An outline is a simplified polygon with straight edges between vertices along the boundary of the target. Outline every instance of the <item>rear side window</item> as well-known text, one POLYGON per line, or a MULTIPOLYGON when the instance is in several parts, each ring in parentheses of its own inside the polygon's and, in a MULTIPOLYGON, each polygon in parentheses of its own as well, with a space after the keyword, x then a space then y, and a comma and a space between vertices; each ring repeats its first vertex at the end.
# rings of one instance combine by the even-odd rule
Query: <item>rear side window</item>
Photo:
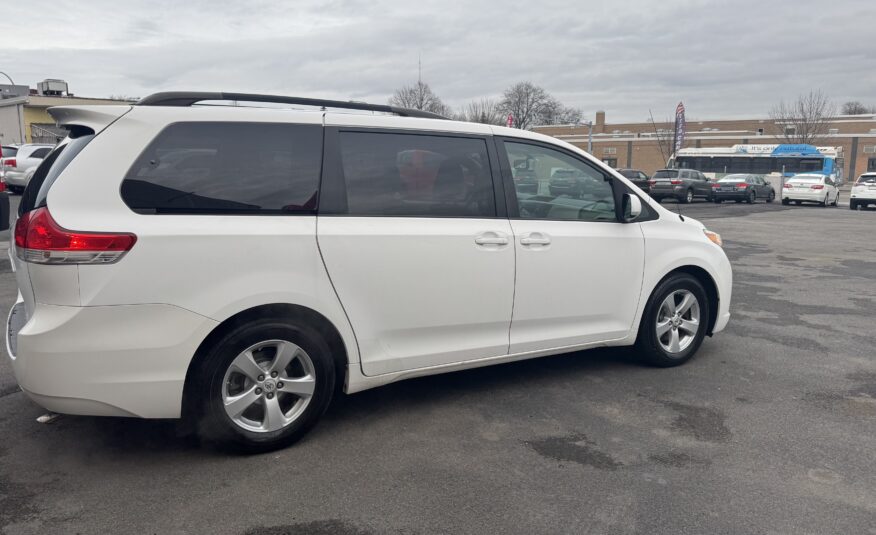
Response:
POLYGON ((322 127, 318 125, 247 123, 190 122, 172 124, 163 130, 135 162, 122 183, 122 198, 131 209, 139 213, 154 214, 286 214, 315 213, 322 156, 322 127))
POLYGON ((48 155, 52 148, 42 147, 43 148, 38 148, 33 151, 28 157, 33 158, 43 159, 48 155))
POLYGON ((94 133, 72 138, 68 138, 52 149, 35 170, 34 174, 24 190, 19 206, 19 215, 26 213, 36 208, 45 206, 49 190, 61 173, 69 164, 94 137, 94 133))
POLYGON ((376 216, 453 217, 494 217, 496 213, 492 180, 486 143, 485 139, 429 135, 364 132, 340 132, 340 145, 343 170, 346 187, 347 213, 351 215, 376 216))

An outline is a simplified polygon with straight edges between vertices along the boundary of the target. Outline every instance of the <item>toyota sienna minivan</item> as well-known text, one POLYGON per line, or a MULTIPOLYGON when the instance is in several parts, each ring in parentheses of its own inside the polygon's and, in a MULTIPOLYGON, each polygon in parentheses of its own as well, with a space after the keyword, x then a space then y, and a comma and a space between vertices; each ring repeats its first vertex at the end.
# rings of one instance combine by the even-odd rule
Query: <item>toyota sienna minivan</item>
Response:
POLYGON ((151 418, 192 418, 207 441, 247 451, 264 451, 292 444, 314 426, 337 391, 353 393, 403 379, 603 346, 634 346, 635 355, 654 366, 669 367, 690 360, 705 338, 724 329, 729 319, 732 271, 718 236, 696 221, 667 211, 622 176, 573 145, 528 131, 448 120, 426 112, 378 105, 247 94, 157 93, 131 106, 61 106, 48 110, 70 135, 47 155, 23 193, 10 252, 20 293, 8 317, 7 345, 18 384, 34 402, 56 413, 151 418), (512 162, 525 161, 538 183, 548 185, 556 168, 588 179, 588 187, 572 195, 515 187, 512 162))

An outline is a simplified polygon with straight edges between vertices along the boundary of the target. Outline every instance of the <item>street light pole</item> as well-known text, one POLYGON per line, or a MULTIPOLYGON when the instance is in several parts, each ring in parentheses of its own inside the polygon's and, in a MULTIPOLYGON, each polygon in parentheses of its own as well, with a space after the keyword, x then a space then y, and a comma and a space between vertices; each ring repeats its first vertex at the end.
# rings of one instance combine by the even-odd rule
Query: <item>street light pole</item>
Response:
POLYGON ((0 75, 1 74, 7 78, 10 82, 10 84, 14 86, 15 84, 11 77, 7 74, 4 72, 0 71, 0 75))
POLYGON ((579 121, 578 124, 579 125, 588 127, 588 138, 587 151, 592 154, 592 130, 593 124, 592 120, 585 121, 579 121))

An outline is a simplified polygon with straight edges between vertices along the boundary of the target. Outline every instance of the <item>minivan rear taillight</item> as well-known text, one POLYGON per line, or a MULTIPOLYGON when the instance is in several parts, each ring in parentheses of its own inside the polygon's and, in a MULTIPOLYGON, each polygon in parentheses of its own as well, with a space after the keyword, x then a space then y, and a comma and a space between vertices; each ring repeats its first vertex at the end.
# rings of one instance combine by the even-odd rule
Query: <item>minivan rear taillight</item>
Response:
POLYGON ((22 215, 16 223, 14 236, 17 257, 27 262, 47 264, 106 264, 116 262, 130 250, 137 241, 136 235, 129 233, 101 233, 69 231, 59 226, 52 218, 47 207, 41 207, 22 215))

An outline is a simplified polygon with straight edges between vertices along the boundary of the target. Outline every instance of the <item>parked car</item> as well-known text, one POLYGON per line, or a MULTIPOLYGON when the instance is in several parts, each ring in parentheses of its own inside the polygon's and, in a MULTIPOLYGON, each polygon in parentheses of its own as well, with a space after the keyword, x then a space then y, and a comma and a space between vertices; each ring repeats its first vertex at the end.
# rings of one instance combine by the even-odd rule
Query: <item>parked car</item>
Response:
POLYGON ((775 192, 771 184, 764 180, 763 176, 748 174, 731 174, 726 175, 716 182, 712 184, 714 202, 720 203, 726 200, 733 200, 738 203, 744 201, 752 203, 761 198, 770 204, 775 198, 775 192))
POLYGON ((552 171, 549 183, 549 192, 553 196, 565 195, 574 198, 582 198, 595 195, 605 191, 601 179, 586 174, 580 170, 559 168, 552 171))
POLYGON ((839 198, 839 191, 832 179, 825 175, 804 173, 792 176, 784 183, 782 194, 782 205, 788 205, 791 201, 798 205, 804 202, 814 202, 824 206, 837 206, 839 198))
POLYGON ((18 145, 2 145, 0 148, 0 158, 16 156, 18 148, 18 145))
POLYGON ((650 191, 650 177, 639 169, 617 169, 618 173, 627 178, 634 184, 648 194, 650 191))
POLYGON ((862 208, 866 209, 871 204, 876 204, 876 172, 869 172, 863 174, 857 179, 852 188, 850 196, 850 209, 855 210, 862 208))
POLYGON ((683 203, 690 203, 697 197, 712 201, 712 191, 711 182, 699 171, 688 169, 663 169, 655 172, 650 181, 650 196, 659 202, 665 197, 672 197, 683 203))
POLYGON ((13 370, 23 391, 38 404, 57 413, 154 418, 192 418, 205 439, 248 451, 264 451, 291 444, 315 425, 338 388, 352 393, 403 379, 601 346, 637 346, 636 354, 654 366, 676 366, 692 358, 705 337, 723 330, 729 319, 732 273, 719 236, 692 218, 681 217, 636 191, 628 180, 582 150, 554 138, 522 130, 447 120, 426 112, 379 105, 229 93, 166 93, 149 96, 133 106, 50 107, 54 120, 73 131, 38 168, 22 196, 11 252, 20 293, 8 317, 7 342, 13 370), (528 159, 538 181, 558 167, 592 178, 599 187, 581 198, 515 192, 511 162, 528 159), (294 111, 252 107, 192 106, 205 99, 362 109, 383 114, 294 111), (425 159, 398 157, 410 151, 428 151, 431 176, 412 168, 405 171, 428 181, 411 197, 400 177, 399 162, 412 166, 425 159))
POLYGON ((45 144, 25 144, 18 147, 17 153, 13 156, 0 158, 0 168, 3 172, 3 181, 7 184, 7 188, 12 192, 22 192, 26 184, 26 179, 27 171, 39 165, 42 161, 49 153, 53 146, 45 144))

